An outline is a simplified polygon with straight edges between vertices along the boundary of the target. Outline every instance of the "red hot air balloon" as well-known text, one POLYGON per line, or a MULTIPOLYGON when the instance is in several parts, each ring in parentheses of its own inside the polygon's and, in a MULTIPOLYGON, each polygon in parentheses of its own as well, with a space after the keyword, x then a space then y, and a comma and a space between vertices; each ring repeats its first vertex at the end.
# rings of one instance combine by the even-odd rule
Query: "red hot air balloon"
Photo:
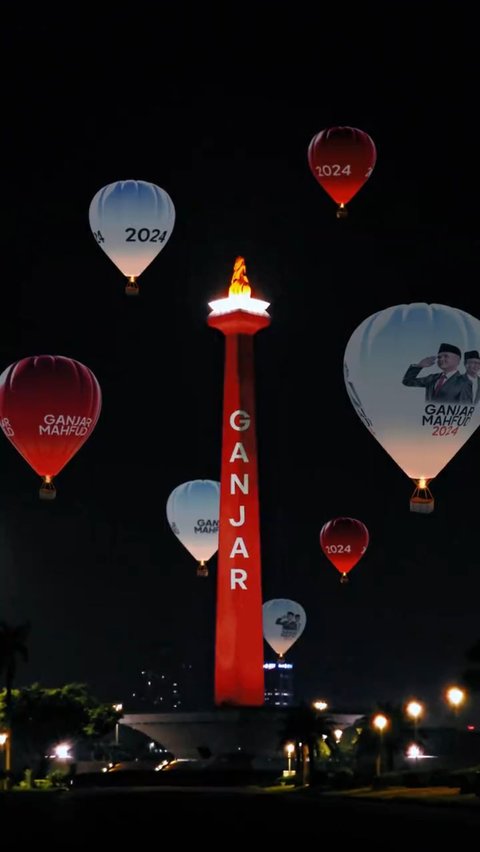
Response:
POLYGON ((312 138, 308 150, 308 160, 310 168, 318 182, 338 205, 337 218, 343 218, 348 214, 345 206, 357 193, 371 175, 376 162, 376 147, 370 136, 364 131, 350 127, 334 127, 321 131, 312 138))
POLYGON ((325 523, 320 532, 320 544, 324 553, 342 575, 340 582, 344 583, 348 581, 347 574, 359 561, 366 551, 369 541, 369 534, 365 525, 358 520, 347 517, 340 517, 325 523))
POLYGON ((85 442, 93 431, 101 411, 101 391, 96 377, 86 366, 70 358, 61 356, 40 355, 24 358, 6 368, 0 377, 0 425, 5 435, 27 462, 44 479, 39 493, 42 499, 54 499, 56 494, 52 478, 59 473, 85 442))

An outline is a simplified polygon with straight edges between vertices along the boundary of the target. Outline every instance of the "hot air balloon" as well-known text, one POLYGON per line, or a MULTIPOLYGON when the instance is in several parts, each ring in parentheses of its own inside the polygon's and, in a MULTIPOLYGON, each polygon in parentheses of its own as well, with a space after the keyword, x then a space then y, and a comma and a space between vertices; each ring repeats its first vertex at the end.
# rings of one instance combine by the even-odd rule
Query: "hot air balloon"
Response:
POLYGON ((137 278, 154 259, 165 246, 172 232, 175 221, 175 210, 172 200, 167 192, 157 185, 145 181, 127 180, 109 184, 98 191, 91 202, 89 210, 89 219, 92 232, 98 244, 125 276, 129 279, 124 291, 129 295, 137 295, 139 290, 137 278))
POLYGON ((336 214, 337 218, 344 218, 347 214, 346 204, 355 196, 371 175, 376 162, 376 147, 370 136, 365 132, 356 128, 342 126, 325 129, 316 134, 310 142, 308 150, 308 163, 313 174, 320 185, 338 205, 336 214))
POLYGON ((416 488, 410 502, 410 510, 430 514, 435 506, 428 485, 472 435, 480 423, 480 406, 476 403, 467 369, 477 360, 480 338, 480 321, 462 310, 438 304, 413 303, 394 306, 378 312, 365 319, 350 337, 344 354, 344 378, 349 397, 362 422, 407 475, 415 481, 416 488))
POLYGON ((273 599, 263 604, 263 634, 266 641, 281 659, 303 632, 306 624, 306 613, 301 605, 289 599, 273 599))
POLYGON ((341 583, 349 581, 347 575, 363 556, 369 543, 369 534, 367 528, 361 521, 348 517, 340 517, 326 522, 320 531, 320 544, 324 553, 330 561, 341 574, 341 583))
POLYGON ((186 482, 176 487, 170 495, 167 502, 166 511, 168 522, 172 530, 184 546, 198 562, 197 571, 197 576, 208 576, 208 568, 206 564, 211 557, 216 553, 218 546, 220 499, 220 483, 212 480, 196 480, 186 482))
POLYGON ((101 408, 101 391, 98 381, 89 368, 70 358, 62 356, 41 355, 23 358, 5 369, 0 378, 0 424, 4 434, 28 463, 44 479, 39 493, 42 499, 55 499, 56 490, 52 480, 78 451, 91 434, 97 422, 101 408))

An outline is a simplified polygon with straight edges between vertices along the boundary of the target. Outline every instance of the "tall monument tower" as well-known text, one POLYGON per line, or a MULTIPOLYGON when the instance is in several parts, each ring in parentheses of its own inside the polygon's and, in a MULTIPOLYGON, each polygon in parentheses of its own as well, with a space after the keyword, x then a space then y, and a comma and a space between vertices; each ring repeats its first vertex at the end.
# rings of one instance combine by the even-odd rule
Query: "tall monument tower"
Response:
POLYGON ((263 637, 261 567, 257 450, 255 412, 254 357, 253 336, 270 324, 269 303, 252 298, 244 258, 238 257, 235 262, 233 275, 227 297, 209 303, 211 311, 207 319, 208 325, 221 331, 225 336, 225 355, 221 473, 215 652, 215 705, 259 706, 264 704, 263 637))

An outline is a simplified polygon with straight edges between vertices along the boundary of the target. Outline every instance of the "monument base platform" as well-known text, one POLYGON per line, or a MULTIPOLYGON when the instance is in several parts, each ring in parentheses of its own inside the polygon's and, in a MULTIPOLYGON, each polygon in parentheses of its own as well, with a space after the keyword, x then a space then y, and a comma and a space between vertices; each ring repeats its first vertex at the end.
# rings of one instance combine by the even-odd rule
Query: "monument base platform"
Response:
POLYGON ((122 718, 120 723, 144 734, 164 747, 178 759, 198 760, 224 756, 243 755, 248 756, 258 764, 278 760, 285 760, 284 751, 284 742, 287 718, 292 708, 252 707, 236 707, 200 712, 156 713, 145 714, 137 713, 128 713, 122 718))

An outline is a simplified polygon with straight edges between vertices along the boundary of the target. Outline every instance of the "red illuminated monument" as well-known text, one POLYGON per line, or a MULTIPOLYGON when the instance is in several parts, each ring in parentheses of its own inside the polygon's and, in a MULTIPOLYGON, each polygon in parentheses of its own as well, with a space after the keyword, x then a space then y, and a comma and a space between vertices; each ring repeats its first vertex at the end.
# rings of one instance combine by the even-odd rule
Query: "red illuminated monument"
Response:
POLYGON ((257 452, 255 411, 253 335, 270 324, 267 302, 252 298, 243 257, 238 257, 235 262, 232 280, 227 297, 209 303, 208 325, 224 333, 226 341, 224 384, 222 452, 216 618, 215 679, 215 705, 259 706, 264 704, 263 641, 261 569, 257 452))

